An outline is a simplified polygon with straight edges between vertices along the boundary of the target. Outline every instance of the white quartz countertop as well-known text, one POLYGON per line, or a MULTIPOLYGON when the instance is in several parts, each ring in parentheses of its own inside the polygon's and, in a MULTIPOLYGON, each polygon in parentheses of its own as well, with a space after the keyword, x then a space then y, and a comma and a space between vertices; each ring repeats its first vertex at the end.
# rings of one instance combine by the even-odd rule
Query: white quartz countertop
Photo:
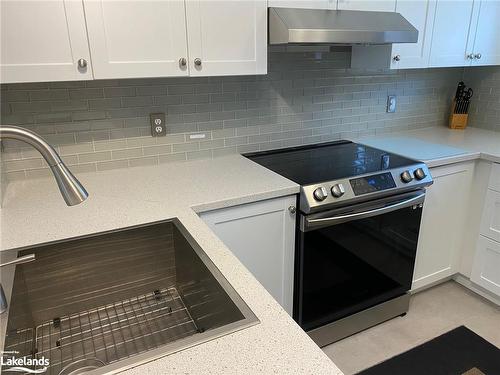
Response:
POLYGON ((496 132, 475 128, 468 128, 464 130, 455 130, 444 127, 434 127, 422 129, 398 132, 376 136, 364 137, 357 139, 356 141, 425 162, 431 167, 480 158, 494 162, 500 163, 500 132, 496 132))
MULTIPOLYGON (((0 214, 1 224, 0 250, 9 253, 13 250, 177 217, 260 320, 260 324, 182 351, 126 371, 128 374, 341 374, 340 370, 311 340, 214 234, 198 216, 199 212, 298 193, 298 185, 238 155, 209 160, 164 164, 159 166, 124 169, 77 175, 90 193, 89 199, 79 206, 66 207, 52 178, 11 182, 7 187, 0 214)), ((479 158, 500 163, 500 133, 471 128, 462 131, 436 127, 361 138, 356 141, 427 162, 430 167, 479 158)))
POLYGON ((7 187, 1 211, 1 250, 6 251, 76 237, 177 217, 259 319, 259 324, 125 371, 129 374, 341 374, 338 368, 292 319, 195 213, 203 211, 298 193, 298 185, 238 155, 209 160, 164 164, 154 167, 131 168, 90 174, 79 174, 78 177, 90 193, 88 200, 76 207, 66 207, 53 180, 47 179, 11 182, 7 187))

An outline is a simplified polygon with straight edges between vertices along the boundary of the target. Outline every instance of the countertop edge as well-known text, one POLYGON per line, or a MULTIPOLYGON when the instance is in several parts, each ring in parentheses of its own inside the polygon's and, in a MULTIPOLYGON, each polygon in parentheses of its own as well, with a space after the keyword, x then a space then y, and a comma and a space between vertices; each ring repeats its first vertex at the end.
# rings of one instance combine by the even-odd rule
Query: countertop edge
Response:
POLYGON ((262 201, 270 199, 283 197, 285 196, 298 194, 300 191, 300 185, 295 185, 297 186, 286 187, 275 190, 260 193, 253 195, 249 195, 238 197, 232 197, 222 201, 216 201, 192 205, 191 208, 196 214, 231 207, 262 201))
POLYGON ((456 155, 440 158, 425 160, 421 160, 430 168, 444 166, 462 162, 483 159, 483 155, 479 152, 472 152, 470 153, 456 155))

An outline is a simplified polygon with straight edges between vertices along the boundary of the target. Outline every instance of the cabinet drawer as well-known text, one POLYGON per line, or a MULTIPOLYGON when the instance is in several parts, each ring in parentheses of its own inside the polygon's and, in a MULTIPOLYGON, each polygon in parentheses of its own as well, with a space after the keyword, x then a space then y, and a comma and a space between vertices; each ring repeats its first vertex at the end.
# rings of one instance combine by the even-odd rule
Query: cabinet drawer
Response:
POLYGON ((471 276, 471 281, 477 284, 499 296, 500 296, 500 243, 497 242, 482 236, 479 236, 476 254, 473 265, 471 276))
POLYGON ((496 241, 500 243, 500 192, 488 189, 486 195, 484 207, 480 227, 480 234, 496 241))
POLYGON ((500 192, 500 164, 496 163, 492 165, 492 167, 489 180, 489 189, 491 189, 500 192))

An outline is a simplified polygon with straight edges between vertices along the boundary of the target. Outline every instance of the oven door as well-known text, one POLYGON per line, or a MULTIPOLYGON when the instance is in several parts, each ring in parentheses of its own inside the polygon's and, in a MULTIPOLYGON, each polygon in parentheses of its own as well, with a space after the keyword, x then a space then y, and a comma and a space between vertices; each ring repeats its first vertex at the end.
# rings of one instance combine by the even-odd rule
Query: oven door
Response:
POLYGON ((316 328, 404 294, 411 288, 425 189, 311 215, 301 215, 298 225, 297 265, 294 310, 294 317, 305 331, 316 328))

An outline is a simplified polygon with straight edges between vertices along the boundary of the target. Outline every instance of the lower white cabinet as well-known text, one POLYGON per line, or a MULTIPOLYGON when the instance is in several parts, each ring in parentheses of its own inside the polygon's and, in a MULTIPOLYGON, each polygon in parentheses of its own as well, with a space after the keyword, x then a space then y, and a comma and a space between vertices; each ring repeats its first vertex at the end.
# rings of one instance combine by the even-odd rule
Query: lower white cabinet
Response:
POLYGON ((416 262, 412 287, 413 290, 429 285, 455 274, 458 270, 458 265, 463 244, 463 236, 466 230, 468 206, 474 165, 472 162, 468 162, 433 168, 430 170, 435 183, 428 188, 424 205, 418 245, 416 262))
POLYGON ((293 300, 294 248, 295 242, 295 218, 294 209, 289 208, 296 205, 296 196, 294 195, 201 213, 200 216, 224 243, 282 306, 290 315, 292 314, 293 300))
POLYGON ((496 163, 492 165, 490 175, 489 177, 488 188, 492 190, 500 192, 500 163, 496 163))
POLYGON ((500 192, 495 191, 488 189, 486 195, 484 207, 480 227, 480 233, 485 236, 495 241, 500 242, 500 192))
POLYGON ((480 229, 472 265, 472 270, 470 276, 471 281, 499 297, 500 297, 500 192, 498 190, 500 179, 500 164, 493 164, 486 193, 480 225, 480 229))
POLYGON ((476 254, 475 256, 471 274, 471 281, 500 297, 500 243, 480 235, 477 243, 476 254))

